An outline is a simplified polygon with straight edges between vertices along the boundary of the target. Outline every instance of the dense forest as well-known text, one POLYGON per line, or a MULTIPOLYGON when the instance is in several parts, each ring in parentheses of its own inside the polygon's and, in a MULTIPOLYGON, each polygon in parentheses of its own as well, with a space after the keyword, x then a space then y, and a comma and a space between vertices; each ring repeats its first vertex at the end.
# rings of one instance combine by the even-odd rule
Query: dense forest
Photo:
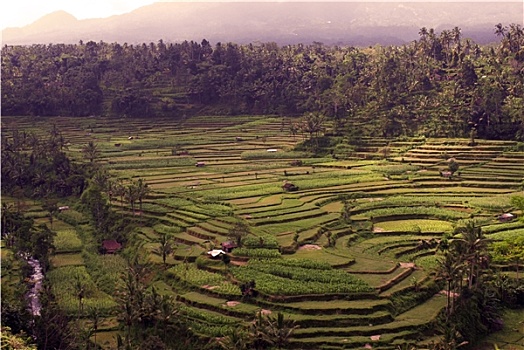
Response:
POLYGON ((456 137, 475 135, 481 138, 524 140, 524 34, 522 26, 517 24, 504 25, 498 24, 493 29, 500 38, 500 43, 483 47, 462 36, 459 27, 437 33, 434 29, 420 28, 419 39, 403 46, 357 48, 351 47, 326 46, 320 43, 279 46, 274 43, 239 44, 186 41, 179 43, 166 43, 160 40, 156 43, 130 45, 126 43, 80 42, 75 45, 56 44, 24 46, 4 46, 2 50, 2 115, 67 116, 122 116, 146 118, 161 117, 182 118, 193 114, 210 115, 256 114, 295 115, 316 112, 333 119, 336 133, 395 137, 399 136, 456 137))

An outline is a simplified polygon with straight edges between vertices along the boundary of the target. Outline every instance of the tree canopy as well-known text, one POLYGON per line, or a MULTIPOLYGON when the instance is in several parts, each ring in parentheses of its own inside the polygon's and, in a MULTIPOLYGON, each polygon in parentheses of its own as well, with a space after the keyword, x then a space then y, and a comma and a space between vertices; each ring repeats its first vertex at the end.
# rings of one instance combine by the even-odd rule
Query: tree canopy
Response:
POLYGON ((204 113, 208 115, 249 114, 301 115, 309 113, 319 113, 336 121, 337 129, 349 134, 356 128, 363 135, 386 136, 417 135, 451 137, 468 137, 473 130, 478 138, 524 139, 524 36, 522 27, 516 23, 506 26, 498 23, 493 30, 501 39, 497 45, 482 47, 463 37, 459 27, 437 33, 434 29, 420 28, 419 39, 401 46, 357 48, 353 47, 326 46, 320 43, 279 46, 272 42, 243 45, 217 42, 214 46, 207 40, 165 44, 161 39, 156 43, 129 45, 125 43, 84 42, 74 45, 56 44, 24 46, 4 46, 2 50, 2 111, 4 115, 24 115, 47 116, 56 115, 79 116, 99 115, 150 118, 158 116, 181 118, 187 114, 204 113))

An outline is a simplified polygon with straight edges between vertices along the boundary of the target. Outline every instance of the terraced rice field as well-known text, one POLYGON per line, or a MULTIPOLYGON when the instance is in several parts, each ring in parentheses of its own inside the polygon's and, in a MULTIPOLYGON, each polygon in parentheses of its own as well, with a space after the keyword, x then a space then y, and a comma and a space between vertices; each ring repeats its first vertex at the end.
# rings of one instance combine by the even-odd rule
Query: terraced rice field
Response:
MULTIPOLYGON (((425 342, 425 333, 447 302, 432 279, 432 268, 436 260, 436 242, 460 221, 475 218, 488 234, 517 231, 524 233, 523 225, 498 223, 497 215, 510 209, 510 196, 521 191, 524 172, 524 152, 511 151, 515 142, 479 141, 475 147, 468 146, 469 140, 419 139, 412 142, 376 139, 365 140, 368 146, 355 160, 343 161, 294 152, 293 147, 303 138, 291 136, 281 118, 245 117, 200 117, 177 122, 169 120, 54 119, 70 144, 69 151, 75 158, 82 159, 81 146, 93 140, 102 152, 98 162, 108 168, 113 178, 126 181, 142 178, 151 190, 144 202, 139 217, 133 215, 130 204, 113 197, 113 209, 143 222, 137 232, 156 263, 161 264, 156 242, 162 233, 171 233, 178 246, 167 261, 168 266, 163 283, 164 293, 174 294, 192 316, 193 328, 208 336, 219 336, 229 327, 252 320, 257 311, 280 312, 300 326, 291 339, 291 347, 332 349, 371 347, 392 349, 403 344, 425 342), (228 240, 230 231, 239 219, 248 223, 255 246, 233 250, 229 267, 209 258, 206 252, 228 240), (243 298, 237 284, 254 280, 260 295, 256 298, 243 298), (458 174, 451 179, 439 175, 451 156, 461 165, 458 174), (383 161, 377 151, 387 142, 395 151, 393 157, 383 161), (287 192, 281 187, 286 181, 298 185, 298 191, 287 192), (340 212, 348 201, 351 209, 344 220, 340 212), (173 286, 181 284, 187 288, 181 292, 173 286), (410 299, 411 303, 397 302, 403 297, 410 299), (302 160, 298 167, 292 160, 302 160)), ((75 239, 54 257, 57 268, 83 265, 75 239)), ((42 131, 42 121, 18 118, 16 122, 6 118, 1 124, 42 131)), ((65 227, 58 237, 66 237, 70 233, 65 227)))

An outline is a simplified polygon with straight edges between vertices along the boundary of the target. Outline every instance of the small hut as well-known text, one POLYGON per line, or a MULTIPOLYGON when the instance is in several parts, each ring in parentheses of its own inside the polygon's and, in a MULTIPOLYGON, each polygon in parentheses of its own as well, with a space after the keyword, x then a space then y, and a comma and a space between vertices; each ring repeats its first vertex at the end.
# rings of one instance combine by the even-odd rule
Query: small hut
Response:
POLYGON ((516 216, 510 213, 505 213, 503 214, 498 216, 498 220, 501 222, 508 222, 514 219, 515 217, 516 216))
POLYGON ((225 252, 230 253, 233 249, 238 247, 236 243, 232 241, 227 241, 222 243, 221 244, 222 250, 225 252))
POLYGON ((218 249, 214 249, 209 251, 206 253, 212 257, 210 258, 215 258, 220 257, 225 254, 226 254, 226 252, 222 250, 218 249))
POLYGON ((120 250, 122 246, 123 245, 115 240, 104 240, 102 243, 102 250, 104 254, 113 254, 120 250))
POLYGON ((282 187, 282 189, 289 192, 296 191, 299 189, 298 186, 295 185, 290 182, 285 182, 282 187))
POLYGON ((450 179, 452 177, 453 173, 451 171, 447 171, 443 170, 445 171, 440 171, 441 178, 442 177, 450 179))

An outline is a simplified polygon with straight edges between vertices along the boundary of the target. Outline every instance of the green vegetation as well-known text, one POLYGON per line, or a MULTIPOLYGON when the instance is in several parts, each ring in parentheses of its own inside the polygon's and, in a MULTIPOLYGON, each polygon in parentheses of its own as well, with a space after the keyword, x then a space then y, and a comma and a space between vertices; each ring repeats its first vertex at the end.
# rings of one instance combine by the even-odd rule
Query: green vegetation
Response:
MULTIPOLYGON (((118 118, 167 118, 199 115, 190 123, 198 127, 212 115, 232 115, 227 121, 218 119, 212 130, 220 129, 232 136, 215 141, 241 147, 246 142, 249 146, 242 150, 248 159, 305 158, 299 153, 274 152, 270 154, 256 150, 274 148, 269 138, 284 130, 288 134, 281 150, 297 140, 305 139, 299 151, 315 151, 341 160, 361 155, 382 159, 389 159, 410 148, 411 144, 390 144, 386 142, 365 149, 359 143, 363 137, 417 137, 417 143, 424 143, 423 137, 463 137, 469 146, 477 147, 482 138, 523 140, 524 122, 521 111, 523 105, 520 70, 522 66, 522 24, 499 25, 494 29, 501 39, 498 45, 482 47, 462 35, 460 28, 444 29, 438 34, 433 29, 421 28, 418 39, 399 47, 328 47, 319 43, 279 46, 273 43, 243 45, 188 41, 167 44, 162 41, 141 45, 126 45, 92 41, 75 45, 19 46, 2 48, 2 115, 60 116, 108 116, 118 118), (330 123, 337 140, 322 137, 330 123), (303 120, 290 122, 282 116, 304 115, 303 120), (264 119, 253 117, 261 114, 273 116, 264 119), (262 130, 256 136, 251 133, 253 129, 262 130)), ((205 145, 209 140, 202 135, 193 139, 180 131, 170 131, 169 136, 153 134, 150 125, 141 125, 124 135, 88 140, 81 147, 84 159, 91 162, 113 149, 116 153, 137 150, 136 158, 125 161, 109 160, 111 170, 187 166, 194 162, 192 145, 205 145), (145 161, 142 151, 165 147, 168 153, 145 161), (188 150, 192 156, 176 157, 180 150, 188 150)), ((75 127, 95 135, 113 133, 125 124, 98 125, 90 119, 75 127)), ((459 160, 447 166, 454 177, 466 164, 459 160)), ((401 171, 401 167, 383 168, 385 174, 393 175, 401 171)))
MULTIPOLYGON (((484 186, 475 190, 466 178, 444 179, 440 176, 442 141, 429 139, 423 143, 415 141, 402 152, 413 152, 422 147, 435 150, 438 161, 424 169, 395 160, 336 162, 322 159, 322 166, 309 163, 269 163, 258 168, 214 165, 169 167, 164 165, 134 174, 116 165, 126 157, 113 157, 110 172, 99 158, 83 160, 90 175, 81 197, 41 201, 36 196, 32 205, 18 195, 5 202, 4 219, 16 239, 3 242, 17 249, 28 249, 42 256, 43 251, 32 245, 38 235, 51 234, 48 277, 58 306, 66 316, 81 320, 82 324, 92 325, 93 313, 103 322, 112 324, 110 332, 99 327, 96 343, 117 344, 117 334, 124 340, 138 345, 148 328, 133 315, 150 312, 157 325, 157 337, 164 340, 162 331, 183 326, 196 343, 214 338, 251 340, 237 333, 233 325, 242 324, 245 334, 250 334, 249 323, 260 309, 279 312, 300 326, 288 340, 297 344, 342 346, 333 339, 342 334, 354 344, 365 345, 362 329, 373 323, 375 331, 400 344, 410 344, 409 336, 446 316, 447 297, 435 295, 446 288, 441 272, 443 249, 449 249, 462 239, 459 228, 474 217, 489 238, 490 256, 495 267, 503 272, 492 277, 506 286, 501 296, 506 304, 515 305, 519 291, 515 287, 520 270, 522 221, 498 222, 500 211, 520 213, 512 204, 520 182, 479 181, 484 186), (232 239, 238 246, 233 251, 213 259, 207 252, 232 239), (113 238, 125 246, 118 254, 102 254, 102 241, 113 238), (149 308, 166 306, 176 323, 163 319, 149 308), (297 192, 286 192, 281 187, 284 179, 299 186, 297 192), (60 201, 68 204, 69 209, 57 212, 60 201), (396 330, 401 324, 409 330, 396 330), (326 297, 333 305, 327 308, 326 297), (134 297, 144 295, 143 302, 134 297)), ((195 144, 186 139, 184 146, 210 164, 226 151, 237 157, 247 150, 217 140, 234 138, 227 127, 209 134, 207 141, 200 134, 207 121, 188 118, 184 131, 195 135, 195 144), (191 130, 191 120, 199 125, 191 130)), ((148 149, 147 137, 143 137, 137 149, 144 161, 164 153, 170 157, 170 144, 154 143, 154 149, 148 149)), ((272 145, 289 145, 278 122, 261 123, 274 136, 265 136, 272 145)), ((508 144, 477 139, 477 144, 499 150, 491 156, 520 157, 506 150, 508 144)), ((178 128, 174 122, 160 121, 154 137, 178 128)), ((17 262, 11 251, 2 249, 2 265, 16 266, 17 262)), ((514 177, 514 168, 501 164, 496 170, 510 179, 514 177)), ((481 171, 489 162, 472 167, 462 166, 461 171, 481 171)), ((72 158, 84 153, 81 148, 66 151, 72 158)), ((141 121, 133 120, 126 124, 131 128, 139 128, 141 121)), ((2 283, 17 279, 13 276, 5 276, 2 283)), ((112 121, 96 120, 100 127, 112 121)), ((78 131, 68 131, 65 136, 76 136, 78 131)), ((374 138, 362 141, 373 145, 374 138)), ((477 149, 468 150, 473 158, 477 149)), ((68 130, 66 118, 62 129, 68 130)), ((396 148, 394 140, 387 147, 396 148)), ((258 135, 255 124, 251 132, 258 135)))
POLYGON ((508 308, 522 309, 522 181, 523 167, 522 136, 522 54, 515 43, 520 26, 500 27, 501 45, 481 48, 461 38, 459 29, 439 35, 421 29, 421 39, 398 48, 329 48, 320 44, 282 47, 266 43, 252 46, 154 43, 142 46, 96 43, 2 48, 2 113, 17 115, 90 115, 90 118, 2 116, 2 337, 23 341, 31 334, 38 348, 79 348, 171 349, 344 348, 417 346, 434 349, 449 349, 464 341, 472 342, 500 328, 501 311, 508 308), (42 314, 31 314, 26 295, 35 283, 28 256, 39 260, 47 279, 41 294, 42 314), (40 81, 59 88, 41 93, 40 81), (226 114, 273 113, 267 115, 214 115, 218 110, 226 114), (203 108, 211 114, 195 116, 203 108), (297 187, 287 192, 286 182, 297 187), (279 69, 252 70, 259 66, 279 69), (149 64, 146 71, 138 61, 149 64))

